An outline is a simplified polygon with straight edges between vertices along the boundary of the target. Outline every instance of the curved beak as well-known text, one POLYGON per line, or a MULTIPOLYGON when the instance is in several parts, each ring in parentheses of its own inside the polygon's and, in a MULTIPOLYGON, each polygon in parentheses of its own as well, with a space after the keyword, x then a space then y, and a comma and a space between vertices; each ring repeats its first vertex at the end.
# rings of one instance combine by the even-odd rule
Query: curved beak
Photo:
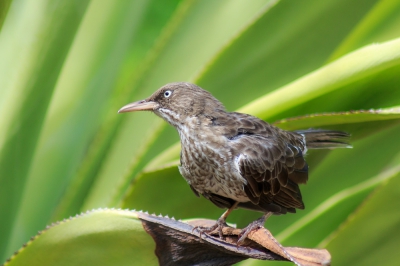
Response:
POLYGON ((143 100, 131 103, 130 103, 122 107, 118 112, 119 113, 131 112, 138 111, 152 111, 158 107, 159 105, 158 103, 151 101, 150 101, 143 100))

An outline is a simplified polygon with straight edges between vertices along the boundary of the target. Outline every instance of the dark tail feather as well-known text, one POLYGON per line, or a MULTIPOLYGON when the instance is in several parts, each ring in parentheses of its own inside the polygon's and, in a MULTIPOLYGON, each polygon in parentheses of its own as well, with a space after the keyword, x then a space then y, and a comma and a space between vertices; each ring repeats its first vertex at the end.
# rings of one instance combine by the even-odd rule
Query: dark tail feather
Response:
POLYGON ((352 148, 352 146, 347 142, 350 136, 348 133, 339 131, 328 130, 313 129, 301 130, 295 132, 301 134, 305 137, 307 149, 324 149, 345 148, 352 148))

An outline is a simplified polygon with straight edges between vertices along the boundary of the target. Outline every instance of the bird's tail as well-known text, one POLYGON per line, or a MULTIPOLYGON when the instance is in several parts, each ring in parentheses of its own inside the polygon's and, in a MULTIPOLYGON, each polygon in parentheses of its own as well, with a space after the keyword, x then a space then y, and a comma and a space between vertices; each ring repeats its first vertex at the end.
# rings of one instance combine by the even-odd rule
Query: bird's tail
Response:
POLYGON ((306 145, 308 149, 324 149, 345 148, 352 148, 352 146, 347 142, 350 136, 347 132, 329 130, 313 129, 309 129, 307 130, 300 130, 295 132, 304 136, 306 141, 306 145))

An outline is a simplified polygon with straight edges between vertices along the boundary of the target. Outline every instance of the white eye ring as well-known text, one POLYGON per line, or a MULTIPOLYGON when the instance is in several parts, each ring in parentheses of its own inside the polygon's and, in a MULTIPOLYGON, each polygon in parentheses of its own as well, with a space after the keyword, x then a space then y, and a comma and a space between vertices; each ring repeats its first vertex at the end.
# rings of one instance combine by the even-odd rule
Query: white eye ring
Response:
POLYGON ((164 93, 164 97, 167 98, 171 96, 172 95, 172 91, 170 90, 166 90, 164 93))

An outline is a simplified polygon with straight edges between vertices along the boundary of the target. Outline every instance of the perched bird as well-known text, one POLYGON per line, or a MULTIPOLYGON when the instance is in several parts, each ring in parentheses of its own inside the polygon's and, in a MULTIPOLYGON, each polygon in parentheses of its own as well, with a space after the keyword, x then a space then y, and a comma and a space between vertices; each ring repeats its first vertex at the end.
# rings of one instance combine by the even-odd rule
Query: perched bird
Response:
POLYGON ((248 225, 242 232, 239 237, 238 243, 242 243, 249 233, 256 228, 262 227, 266 219, 272 214, 284 214, 288 212, 294 213, 298 209, 305 209, 298 184, 305 184, 308 178, 308 166, 304 157, 308 149, 350 147, 345 141, 349 136, 346 132, 312 129, 292 132, 283 130, 253 116, 236 112, 227 112, 222 103, 215 98, 207 91, 193 84, 182 82, 168 84, 160 88, 147 99, 131 103, 121 108, 118 113, 138 111, 152 111, 177 129, 181 143, 181 150, 179 171, 197 196, 201 195, 219 207, 228 209, 218 220, 214 227, 202 228, 203 232, 209 233, 217 229, 222 238, 222 227, 226 225, 225 221, 232 210, 238 208, 243 208, 265 213, 262 217, 248 225))

